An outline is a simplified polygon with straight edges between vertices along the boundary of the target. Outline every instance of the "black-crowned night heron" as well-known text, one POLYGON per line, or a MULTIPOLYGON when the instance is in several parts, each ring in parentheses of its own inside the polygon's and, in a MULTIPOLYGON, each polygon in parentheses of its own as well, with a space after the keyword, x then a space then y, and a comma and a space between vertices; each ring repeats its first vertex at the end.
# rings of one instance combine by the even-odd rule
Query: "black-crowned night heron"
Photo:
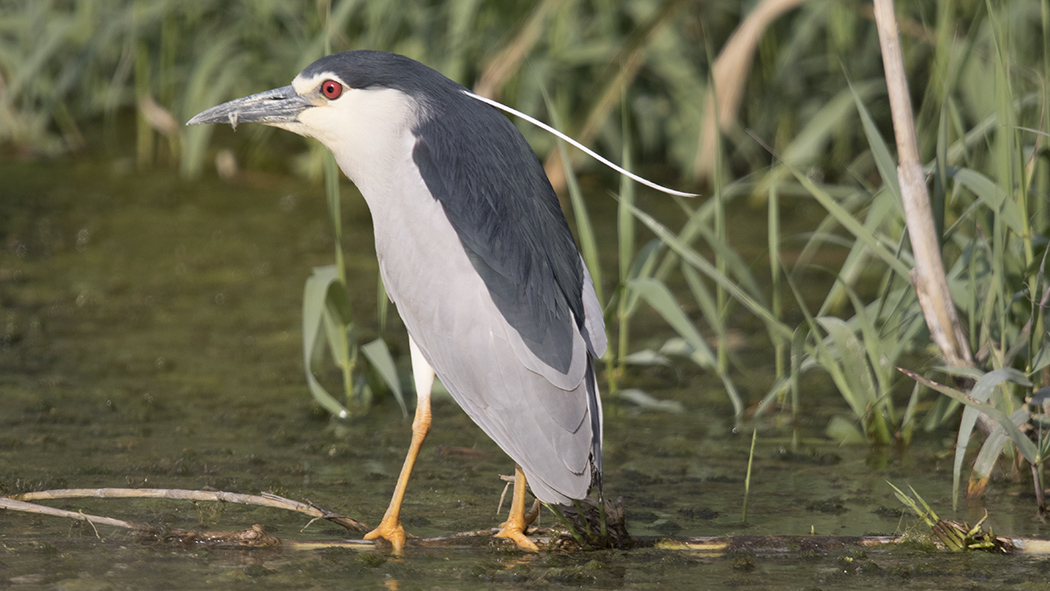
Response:
POLYGON ((349 51, 325 57, 308 66, 287 86, 228 102, 196 115, 188 124, 258 122, 315 138, 332 151, 341 169, 359 188, 371 211, 382 280, 408 330, 417 401, 410 447, 392 499, 380 525, 365 538, 385 538, 400 554, 406 537, 398 516, 410 474, 431 422, 430 395, 435 373, 470 417, 516 462, 514 494, 509 518, 497 535, 514 540, 522 549, 537 549, 526 535, 525 494, 526 479, 537 499, 554 505, 584 498, 592 486, 601 484, 602 414, 593 361, 604 353, 606 341, 600 304, 555 194, 534 152, 509 119, 436 71, 406 57, 377 51, 349 51))

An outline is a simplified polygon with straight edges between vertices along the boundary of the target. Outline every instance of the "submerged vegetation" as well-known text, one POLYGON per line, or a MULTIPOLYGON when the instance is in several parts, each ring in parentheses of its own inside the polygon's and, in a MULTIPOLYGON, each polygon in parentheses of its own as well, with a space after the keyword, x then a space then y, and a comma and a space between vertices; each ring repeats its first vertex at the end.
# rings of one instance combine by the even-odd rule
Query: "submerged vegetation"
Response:
MULTIPOLYGON (((134 112, 135 158, 139 166, 173 166, 189 178, 206 172, 213 157, 229 175, 236 166, 282 168, 318 182, 327 175, 323 149, 256 125, 227 147, 212 148, 212 127, 183 128, 189 116, 224 100, 278 86, 330 49, 381 48, 419 59, 477 91, 552 122, 605 154, 620 154, 637 169, 700 187, 706 199, 678 201, 675 216, 647 214, 633 185, 621 184, 618 197, 616 273, 602 272, 578 174, 612 177, 538 130, 522 127, 559 188, 567 188, 580 242, 604 301, 612 338, 606 374, 614 389, 633 364, 665 364, 682 357, 719 376, 739 418, 750 412, 797 417, 808 403, 802 378, 809 372, 825 373, 846 404, 824 433, 837 441, 906 446, 915 432, 961 420, 954 463, 958 482, 976 424, 988 431, 972 469, 969 492, 980 495, 997 465, 1032 478, 1041 509, 1050 375, 1048 240, 1050 233, 1050 9, 1046 2, 935 1, 901 4, 898 15, 916 128, 949 288, 972 361, 949 368, 934 345, 913 282, 914 256, 906 227, 879 43, 869 3, 771 0, 745 4, 689 0, 485 2, 466 0, 424 3, 323 1, 309 8, 288 0, 242 2, 0 0, 0 150, 22 159, 122 147, 127 113, 134 112), (644 301, 677 335, 658 345, 633 341, 630 323, 644 301), (762 352, 776 376, 762 393, 737 387, 757 356, 732 344, 741 331, 748 332, 748 349, 762 352), (768 226, 766 244, 736 242, 729 211, 741 209, 768 226), (787 225, 807 228, 801 236, 784 232, 787 225)), ((306 286, 304 363, 309 368, 326 341, 343 371, 348 390, 396 385, 391 358, 382 342, 357 347, 349 309, 334 286, 346 284, 338 265, 318 271, 306 286), (368 379, 353 376, 359 354, 370 362, 368 379)), ((624 391, 633 401, 659 405, 641 393, 624 391)), ((335 220, 339 198, 329 195, 335 220)))

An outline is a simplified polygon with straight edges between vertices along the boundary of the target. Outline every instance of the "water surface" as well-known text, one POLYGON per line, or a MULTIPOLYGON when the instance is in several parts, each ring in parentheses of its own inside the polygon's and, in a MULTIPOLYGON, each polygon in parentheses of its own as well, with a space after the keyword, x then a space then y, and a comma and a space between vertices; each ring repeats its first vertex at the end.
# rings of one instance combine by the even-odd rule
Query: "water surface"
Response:
MULTIPOLYGON (((55 488, 135 487, 267 491, 312 502, 374 524, 382 515, 410 437, 410 423, 389 398, 347 422, 333 421, 311 401, 304 383, 299 332, 302 285, 313 266, 332 263, 332 246, 322 189, 279 176, 244 174, 235 181, 182 181, 170 172, 134 173, 123 163, 78 161, 0 166, 0 494, 55 488)), ((803 546, 715 555, 655 549, 526 555, 492 543, 475 548, 413 550, 400 561, 369 550, 223 550, 144 543, 119 530, 12 512, 0 512, 0 589, 55 589, 320 587, 433 588, 690 587, 776 589, 880 588, 949 589, 1046 588, 1050 562, 1041 558, 945 554, 919 544, 887 551, 844 546, 828 552, 807 552, 803 546)), ((624 498, 633 535, 655 537, 770 535, 892 535, 915 527, 885 482, 914 486, 943 516, 974 522, 984 513, 982 505, 951 512, 951 432, 923 433, 908 450, 839 446, 820 437, 831 414, 846 409, 826 382, 813 378, 801 424, 802 446, 792 449, 788 416, 736 423, 719 381, 684 365, 631 372, 626 384, 684 404, 682 415, 648 412, 606 397, 606 494, 624 498), (759 429, 747 524, 740 521, 748 454, 752 429, 759 429)), ((417 466, 404 509, 406 527, 417 536, 432 536, 491 527, 502 521, 495 509, 512 464, 447 397, 434 405, 435 424, 417 466)), ((269 509, 145 500, 68 500, 49 505, 174 528, 243 529, 257 522, 285 540, 338 540, 347 536, 340 528, 297 515, 269 509)), ((344 245, 361 339, 370 340, 380 334, 375 315, 376 267, 367 210, 348 187, 344 201, 344 245)), ((987 502, 996 534, 1046 537, 1047 526, 1035 518, 1031 494, 1008 476, 993 482, 987 502)), ((744 396, 754 402, 770 383, 769 352, 756 351, 752 374, 739 376, 744 396)), ((393 314, 385 333, 408 384, 407 339, 393 314)), ((610 250, 615 205, 598 190, 591 202, 610 250)), ((635 331, 640 346, 668 337, 652 317, 642 317, 635 331)), ((743 222, 756 216, 745 210, 731 213, 743 222)), ((732 227, 764 231, 757 224, 737 223, 732 227)))

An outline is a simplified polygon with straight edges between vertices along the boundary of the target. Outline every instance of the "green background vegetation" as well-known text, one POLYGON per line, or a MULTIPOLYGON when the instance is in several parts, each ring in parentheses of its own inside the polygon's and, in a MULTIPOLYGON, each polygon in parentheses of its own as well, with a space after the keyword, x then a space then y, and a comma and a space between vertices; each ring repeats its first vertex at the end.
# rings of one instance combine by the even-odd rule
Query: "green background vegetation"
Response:
MULTIPOLYGON (((295 73, 330 49, 372 48, 401 52, 521 110, 544 118, 608 155, 620 155, 638 171, 700 190, 705 196, 650 216, 628 183, 618 190, 615 263, 599 273, 612 338, 606 373, 616 394, 657 406, 643 393, 616 386, 635 364, 662 364, 681 357, 719 376, 738 416, 778 412, 790 430, 807 401, 801 377, 811 371, 826 374, 847 405, 824 432, 835 440, 906 446, 915 430, 958 421, 960 404, 985 404, 998 416, 973 467, 970 490, 979 494, 997 462, 1025 473, 1030 464, 1038 491, 1048 446, 1041 417, 1050 353, 1047 321, 1046 237, 1050 231, 1050 108, 1050 9, 1045 2, 928 1, 897 4, 905 62, 949 283, 976 364, 965 370, 941 368, 910 281, 912 260, 896 178, 893 139, 878 41, 869 3, 814 0, 791 7, 734 46, 730 35, 775 2, 621 1, 451 2, 131 1, 0 1, 0 149, 7 158, 26 159, 133 153, 138 167, 175 167, 189 179, 217 169, 236 180, 236 167, 284 172, 321 184, 326 168, 323 148, 260 126, 248 126, 224 147, 211 143, 215 128, 181 126, 192 114, 229 99, 287 84, 295 73), (632 320, 643 301, 673 328, 675 336, 657 344, 632 340, 632 320), (763 243, 744 243, 730 221, 751 218, 767 225, 763 243), (758 362, 774 367, 771 383, 741 392, 737 385, 758 362), (948 385, 942 397, 896 370, 902 365, 948 385), (781 227, 805 215, 805 234, 785 234, 781 227), (746 359, 731 341, 745 333, 746 359), (720 93, 731 86, 742 90, 738 97, 720 93)), ((584 252, 591 263, 601 260, 576 174, 613 186, 613 174, 570 152, 562 154, 549 134, 522 127, 559 188, 565 188, 584 252)), ((977 414, 969 410, 958 433, 957 478, 977 414)), ((334 306, 343 328, 352 327, 347 311, 334 306)))

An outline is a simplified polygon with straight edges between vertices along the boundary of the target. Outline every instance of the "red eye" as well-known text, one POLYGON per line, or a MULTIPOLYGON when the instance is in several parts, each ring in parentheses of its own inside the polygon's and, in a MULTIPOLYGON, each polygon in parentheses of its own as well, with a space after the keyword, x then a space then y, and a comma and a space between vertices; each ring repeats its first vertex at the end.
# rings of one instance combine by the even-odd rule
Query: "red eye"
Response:
POLYGON ((322 94, 327 98, 331 100, 337 99, 342 95, 343 87, 339 82, 332 80, 326 80, 322 83, 321 88, 322 94))

